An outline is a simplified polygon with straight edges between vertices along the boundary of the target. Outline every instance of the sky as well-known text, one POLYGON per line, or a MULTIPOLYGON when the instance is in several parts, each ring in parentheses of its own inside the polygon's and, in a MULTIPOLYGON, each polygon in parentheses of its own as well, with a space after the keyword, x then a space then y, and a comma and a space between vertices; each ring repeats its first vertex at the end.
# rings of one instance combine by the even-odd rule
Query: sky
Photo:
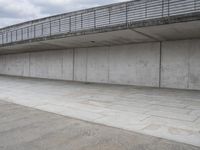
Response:
POLYGON ((0 28, 3 27, 14 24, 30 20, 44 17, 72 11, 88 8, 118 2, 127 1, 125 0, 0 0, 0 28))

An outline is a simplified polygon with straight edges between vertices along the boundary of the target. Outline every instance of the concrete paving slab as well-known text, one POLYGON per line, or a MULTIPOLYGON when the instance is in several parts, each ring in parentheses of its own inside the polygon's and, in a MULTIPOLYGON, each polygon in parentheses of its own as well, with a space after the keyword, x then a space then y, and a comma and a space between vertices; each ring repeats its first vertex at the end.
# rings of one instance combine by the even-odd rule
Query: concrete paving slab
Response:
POLYGON ((128 86, 97 84, 87 84, 75 82, 38 79, 28 78, 21 78, 4 76, 0 76, 0 99, 4 100, 0 102, 0 106, 6 106, 0 110, 2 121, 7 121, 12 122, 12 114, 18 119, 22 119, 35 113, 27 114, 23 112, 17 112, 14 114, 11 113, 3 114, 9 110, 17 110, 19 106, 9 106, 4 101, 10 102, 50 112, 65 116, 71 117, 83 120, 110 126, 145 134, 193 145, 200 147, 200 123, 199 119, 200 101, 200 92, 198 91, 179 90, 171 89, 164 89, 148 88, 128 86))
MULTIPOLYGON (((0 149, 3 150, 134 150, 189 150, 199 150, 200 148, 182 143, 174 142, 172 141, 154 137, 120 129, 110 127, 74 119, 52 113, 47 112, 35 109, 28 107, 21 106, 11 103, 0 101, 0 102, 7 105, 0 105, 0 109, 5 108, 4 114, 12 116, 12 121, 10 120, 4 121, 0 116, 0 149), (21 113, 29 114, 21 118, 21 113), (12 109, 13 106, 17 109, 12 109)), ((157 126, 152 126, 148 129, 153 129, 157 126)))

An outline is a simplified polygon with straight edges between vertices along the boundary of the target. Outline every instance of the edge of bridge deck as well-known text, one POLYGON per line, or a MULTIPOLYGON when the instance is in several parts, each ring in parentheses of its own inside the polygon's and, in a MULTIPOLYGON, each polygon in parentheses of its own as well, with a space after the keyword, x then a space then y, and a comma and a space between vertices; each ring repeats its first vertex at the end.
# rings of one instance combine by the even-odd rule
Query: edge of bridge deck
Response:
POLYGON ((39 37, 32 39, 25 40, 19 41, 14 42, 10 43, 1 44, 0 47, 1 48, 8 46, 12 46, 18 44, 24 44, 28 43, 44 41, 49 40, 64 38, 76 36, 86 35, 91 34, 95 34, 99 33, 110 32, 119 30, 123 30, 137 28, 145 27, 156 26, 164 25, 178 23, 195 21, 200 20, 200 12, 197 12, 193 13, 185 14, 173 16, 168 17, 160 18, 145 20, 134 22, 117 25, 101 27, 98 28, 85 30, 77 31, 69 33, 58 34, 49 36, 39 37))

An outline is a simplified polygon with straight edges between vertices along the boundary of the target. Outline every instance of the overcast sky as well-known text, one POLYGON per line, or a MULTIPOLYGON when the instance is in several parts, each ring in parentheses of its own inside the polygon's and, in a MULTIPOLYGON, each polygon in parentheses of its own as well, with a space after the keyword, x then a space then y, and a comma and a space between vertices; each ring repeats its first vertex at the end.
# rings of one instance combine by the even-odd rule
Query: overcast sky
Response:
POLYGON ((10 25, 33 19, 44 17, 57 14, 78 10, 85 8, 88 8, 101 5, 124 1, 126 0, 0 0, 0 27, 4 27, 10 25))

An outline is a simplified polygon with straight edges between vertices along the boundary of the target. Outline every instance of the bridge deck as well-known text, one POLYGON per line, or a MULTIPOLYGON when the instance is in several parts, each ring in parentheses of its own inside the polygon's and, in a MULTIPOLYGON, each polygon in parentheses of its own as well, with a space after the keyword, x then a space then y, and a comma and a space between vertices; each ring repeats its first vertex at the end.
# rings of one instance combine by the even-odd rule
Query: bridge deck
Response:
POLYGON ((180 22, 184 20, 190 16, 189 20, 199 19, 200 5, 200 0, 135 0, 132 1, 104 6, 89 9, 68 13, 50 17, 31 21, 7 27, 0 30, 0 46, 25 42, 45 40, 48 39, 57 38, 75 35, 85 34, 88 32, 95 32, 93 31, 103 32, 108 30, 110 31, 120 29, 125 29, 133 27, 153 25, 160 24, 164 24, 176 22, 180 22))

